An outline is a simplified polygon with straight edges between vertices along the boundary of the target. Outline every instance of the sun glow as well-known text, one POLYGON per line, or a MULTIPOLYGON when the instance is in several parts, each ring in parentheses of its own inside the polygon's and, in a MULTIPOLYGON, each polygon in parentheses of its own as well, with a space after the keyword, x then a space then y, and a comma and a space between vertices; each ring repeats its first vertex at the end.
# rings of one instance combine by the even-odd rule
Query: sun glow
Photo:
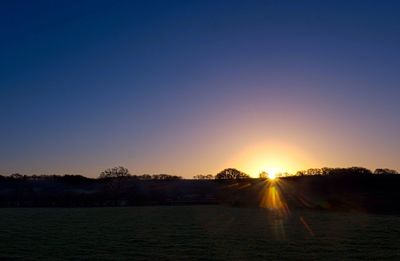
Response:
POLYGON ((268 177, 271 181, 272 180, 276 179, 277 177, 278 172, 276 168, 271 168, 267 171, 268 177))
POLYGON ((279 177, 280 175, 285 173, 294 174, 299 170, 307 168, 307 166, 318 165, 315 161, 311 160, 311 156, 301 149, 293 145, 284 142, 270 141, 262 141, 246 146, 241 149, 224 163, 220 168, 225 168, 229 166, 234 166, 238 169, 248 174, 254 178, 258 178, 263 171, 263 174, 270 178, 274 177, 279 177))

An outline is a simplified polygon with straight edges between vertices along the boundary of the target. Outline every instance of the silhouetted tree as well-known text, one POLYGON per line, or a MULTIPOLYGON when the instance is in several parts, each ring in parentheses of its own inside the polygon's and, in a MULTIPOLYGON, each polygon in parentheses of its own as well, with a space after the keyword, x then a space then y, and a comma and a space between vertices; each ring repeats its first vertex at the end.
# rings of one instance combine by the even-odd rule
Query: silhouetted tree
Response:
POLYGON ((360 167, 350 167, 352 168, 348 168, 348 169, 351 174, 360 175, 367 175, 372 174, 372 171, 366 168, 360 167))
POLYGON ((109 202, 107 203, 115 206, 121 204, 121 198, 123 194, 126 189, 127 183, 127 179, 130 175, 129 171, 127 168, 120 166, 107 169, 102 172, 99 177, 102 181, 104 188, 105 195, 109 202))
POLYGON ((138 179, 141 180, 151 180, 152 178, 152 176, 148 174, 145 174, 137 176, 138 179))
POLYGON ((23 179, 24 177, 24 176, 18 173, 13 173, 15 174, 11 174, 10 177, 10 178, 15 179, 23 179))
POLYGON ((268 177, 268 173, 264 171, 260 173, 259 176, 260 179, 266 179, 268 177))
POLYGON ((295 175, 298 176, 305 176, 306 174, 307 173, 303 170, 299 171, 297 171, 295 175))
POLYGON ((99 178, 103 179, 104 178, 113 178, 122 177, 126 177, 130 176, 129 170, 127 168, 120 166, 116 167, 115 167, 104 170, 100 175, 99 178))
POLYGON ((232 168, 227 168, 216 174, 215 179, 247 179, 251 177, 247 174, 236 169, 232 168))
POLYGON ((171 175, 165 174, 154 174, 153 176, 152 174, 152 179, 155 180, 175 180, 182 179, 182 177, 178 176, 171 175))
POLYGON ((306 175, 322 175, 322 170, 318 168, 311 168, 306 171, 306 175))
POLYGON ((305 170, 299 171, 295 174, 298 176, 306 176, 304 175, 312 176, 316 176, 321 175, 325 176, 330 175, 368 175, 373 173, 369 170, 369 169, 361 167, 340 168, 329 168, 326 167, 322 168, 312 168, 305 170))
POLYGON ((196 175, 192 178, 194 179, 201 180, 210 180, 214 179, 214 176, 210 174, 206 175, 203 175, 199 174, 201 175, 196 175))
POLYGON ((381 169, 383 168, 379 168, 375 170, 374 173, 375 174, 399 174, 396 170, 385 168, 381 169))

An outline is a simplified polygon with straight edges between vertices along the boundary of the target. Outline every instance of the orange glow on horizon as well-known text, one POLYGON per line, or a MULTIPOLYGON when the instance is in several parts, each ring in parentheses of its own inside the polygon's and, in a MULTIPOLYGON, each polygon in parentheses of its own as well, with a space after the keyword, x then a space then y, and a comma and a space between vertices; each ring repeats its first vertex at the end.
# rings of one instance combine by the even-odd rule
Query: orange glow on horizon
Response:
POLYGON ((248 174, 253 178, 257 178, 262 171, 268 173, 268 177, 271 179, 278 177, 284 173, 294 174, 299 170, 308 168, 310 166, 319 165, 309 159, 311 158, 308 154, 296 147, 285 143, 267 141, 251 145, 242 149, 242 150, 225 163, 225 166, 234 166, 240 170, 248 174))

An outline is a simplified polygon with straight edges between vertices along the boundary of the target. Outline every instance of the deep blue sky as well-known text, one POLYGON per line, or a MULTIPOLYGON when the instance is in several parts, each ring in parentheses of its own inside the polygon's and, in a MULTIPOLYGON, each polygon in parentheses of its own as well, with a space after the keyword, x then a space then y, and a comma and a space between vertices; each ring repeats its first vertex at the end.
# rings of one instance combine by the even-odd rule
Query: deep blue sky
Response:
POLYGON ((0 1, 0 174, 19 172, 26 174, 77 173, 95 177, 104 168, 120 165, 127 166, 133 174, 165 172, 190 177, 196 174, 214 173, 225 166, 237 167, 252 174, 265 168, 276 167, 292 171, 299 168, 330 166, 346 166, 387 167, 399 169, 400 139, 399 89, 400 76, 400 1, 269 1, 0 1))

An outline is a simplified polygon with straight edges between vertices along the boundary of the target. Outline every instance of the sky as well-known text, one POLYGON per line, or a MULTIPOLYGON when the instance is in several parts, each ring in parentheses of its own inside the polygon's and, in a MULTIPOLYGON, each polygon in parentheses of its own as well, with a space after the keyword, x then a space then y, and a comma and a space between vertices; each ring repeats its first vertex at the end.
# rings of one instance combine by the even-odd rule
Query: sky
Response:
POLYGON ((121 165, 127 167, 132 174, 166 173, 189 178, 198 174, 215 174, 224 168, 235 167, 255 177, 260 171, 272 169, 291 172, 312 167, 341 167, 360 166, 371 168, 385 167, 400 170, 400 107, 400 1, 266 1, 89 1, 0 1, 0 174, 80 174, 95 178, 106 168, 121 165))

